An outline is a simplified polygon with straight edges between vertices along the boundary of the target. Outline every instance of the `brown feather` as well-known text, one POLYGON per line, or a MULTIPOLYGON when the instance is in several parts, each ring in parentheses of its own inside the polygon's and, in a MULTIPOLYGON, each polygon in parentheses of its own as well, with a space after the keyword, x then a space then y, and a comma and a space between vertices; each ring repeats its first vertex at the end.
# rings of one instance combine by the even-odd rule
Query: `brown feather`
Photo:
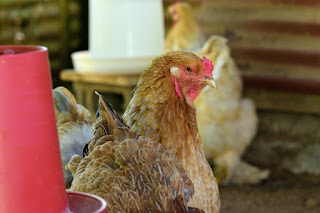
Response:
POLYGON ((82 122, 91 123, 92 125, 92 120, 90 112, 82 106, 77 104, 76 100, 72 93, 67 89, 63 87, 58 87, 53 90, 53 96, 54 100, 55 110, 57 121, 57 125, 58 127, 66 123, 71 122, 82 122))
POLYGON ((170 52, 155 59, 152 64, 141 76, 133 96, 123 117, 132 130, 137 132, 163 144, 166 148, 172 150, 177 157, 184 168, 188 176, 192 181, 195 188, 195 193, 188 205, 193 206, 201 209, 207 212, 219 212, 220 206, 220 201, 218 187, 210 167, 205 157, 200 137, 198 131, 196 119, 196 110, 193 104, 188 103, 186 98, 180 98, 177 94, 170 75, 170 67, 174 66, 185 65, 198 68, 196 70, 202 70, 202 60, 198 57, 191 53, 181 52, 170 52))
POLYGON ((76 100, 70 91, 63 87, 58 87, 53 90, 54 103, 57 123, 60 147, 60 151, 62 160, 64 176, 66 187, 70 187, 72 180, 72 174, 68 171, 64 169, 74 154, 81 154, 83 148, 88 141, 92 138, 93 134, 92 127, 93 123, 91 115, 89 111, 81 105, 77 104, 76 100))
POLYGON ((119 116, 100 94, 99 97, 99 116, 95 125, 96 130, 95 135, 88 145, 89 155, 82 159, 79 164, 78 157, 73 157, 71 162, 69 163, 68 168, 74 171, 75 167, 74 179, 70 190, 80 191, 95 194, 104 198, 108 203, 108 212, 190 212, 187 203, 193 193, 193 186, 179 162, 172 151, 168 150, 161 144, 153 141, 149 138, 139 135, 131 131, 119 116))

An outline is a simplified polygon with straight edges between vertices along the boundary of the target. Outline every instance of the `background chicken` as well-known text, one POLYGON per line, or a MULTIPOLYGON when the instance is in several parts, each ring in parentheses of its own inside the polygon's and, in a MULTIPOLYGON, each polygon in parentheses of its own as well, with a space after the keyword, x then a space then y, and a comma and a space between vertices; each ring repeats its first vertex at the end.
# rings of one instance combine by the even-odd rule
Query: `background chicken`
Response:
POLYGON ((177 2, 171 5, 170 5, 168 9, 172 17, 173 21, 173 26, 168 32, 164 43, 164 47, 163 52, 182 50, 194 51, 198 49, 202 46, 205 41, 205 38, 201 31, 200 27, 195 18, 192 11, 191 7, 188 3, 182 2, 177 2))
POLYGON ((242 83, 240 75, 236 66, 230 55, 230 50, 227 44, 227 40, 223 37, 215 35, 210 37, 204 46, 198 54, 206 57, 213 61, 215 68, 213 74, 218 86, 218 90, 210 90, 206 88, 196 101, 199 130, 204 146, 205 153, 207 158, 214 166, 214 173, 218 180, 224 183, 230 182, 237 183, 256 183, 268 176, 269 172, 266 170, 261 170, 240 160, 241 156, 255 135, 257 127, 257 117, 254 104, 251 100, 241 98, 242 94, 242 83))
POLYGON ((168 33, 165 42, 164 51, 172 49, 177 50, 183 49, 192 51, 201 57, 204 56, 212 60, 215 67, 214 78, 217 79, 218 90, 205 89, 196 102, 198 115, 197 116, 199 129, 207 159, 214 167, 214 173, 219 182, 228 183, 228 182, 239 183, 256 183, 269 176, 269 172, 265 170, 261 171, 259 169, 244 162, 240 161, 241 156, 255 135, 257 126, 257 117, 254 104, 250 99, 241 99, 242 93, 242 81, 239 72, 230 55, 230 50, 227 44, 227 40, 221 36, 215 35, 211 36, 203 46, 193 46, 190 44, 201 44, 198 38, 203 38, 199 25, 194 15, 190 5, 187 3, 176 3, 169 7, 169 11, 174 11, 175 8, 183 14, 173 26, 168 33), (180 24, 178 29, 176 28, 176 24, 180 24), (188 41, 181 45, 181 41, 188 41), (185 32, 179 29, 186 29, 185 32), (200 36, 190 36, 190 34, 195 35, 200 36), (195 33, 192 32, 195 28, 195 33))
POLYGON ((61 156, 63 165, 64 176, 66 187, 70 187, 73 178, 71 172, 65 168, 72 156, 76 154, 81 154, 86 143, 92 138, 93 134, 93 124, 90 112, 85 108, 77 103, 74 97, 66 88, 62 87, 58 87, 53 90, 53 95, 54 99, 55 109, 58 131, 60 147, 61 156))
POLYGON ((218 212, 220 207, 220 202, 218 188, 211 169, 205 157, 203 148, 197 128, 195 108, 193 102, 206 85, 215 86, 211 77, 213 68, 212 62, 205 58, 202 60, 192 53, 180 52, 169 52, 154 60, 152 65, 143 73, 134 92, 133 96, 124 115, 124 119, 133 131, 159 142, 175 153, 188 176, 192 181, 196 192, 188 203, 189 206, 196 207, 207 212, 218 212))
POLYGON ((67 167, 72 171, 74 178, 71 190, 81 191, 98 195, 105 199, 108 203, 108 212, 201 212, 200 210, 188 207, 187 203, 193 193, 193 185, 172 151, 168 150, 162 145, 147 138, 130 131, 128 127, 105 99, 99 94, 99 104, 98 117, 95 126, 95 133, 93 138, 89 144, 89 155, 80 160, 79 156, 75 154, 67 167))

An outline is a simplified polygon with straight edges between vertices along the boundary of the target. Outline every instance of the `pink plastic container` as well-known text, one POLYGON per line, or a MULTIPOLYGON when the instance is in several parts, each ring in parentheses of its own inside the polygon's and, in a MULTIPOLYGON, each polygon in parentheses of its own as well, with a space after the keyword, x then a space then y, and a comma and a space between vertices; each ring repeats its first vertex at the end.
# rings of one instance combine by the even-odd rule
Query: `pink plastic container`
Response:
POLYGON ((107 203, 101 198, 97 196, 93 195, 89 195, 89 194, 72 191, 67 191, 68 207, 69 205, 70 212, 79 213, 101 213, 105 212, 107 205, 107 203))
MULTIPOLYGON (((52 88, 47 48, 38 46, 0 46, 0 163, 0 212, 7 213, 23 212, 32 213, 64 213, 69 211, 64 183, 57 132, 52 93, 52 88)), ((68 201, 72 201, 68 193, 68 201)))
POLYGON ((67 212, 67 206, 58 140, 52 94, 52 88, 47 48, 36 46, 0 46, 0 140, 1 145, 0 154, 0 199, 1 203, 0 208, 0 212, 51 212, 58 213, 67 212), (10 51, 5 50, 14 50, 14 54, 10 51), (6 51, 7 55, 1 54, 6 51))

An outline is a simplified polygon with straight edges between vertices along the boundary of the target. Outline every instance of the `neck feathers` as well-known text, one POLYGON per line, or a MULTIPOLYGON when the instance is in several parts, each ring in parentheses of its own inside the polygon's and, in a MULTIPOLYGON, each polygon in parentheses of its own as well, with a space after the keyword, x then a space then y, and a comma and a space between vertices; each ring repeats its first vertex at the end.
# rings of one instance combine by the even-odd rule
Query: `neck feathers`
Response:
POLYGON ((149 137, 154 140, 159 142, 175 152, 179 158, 183 158, 182 153, 191 149, 194 150, 202 150, 202 146, 196 122, 196 111, 194 105, 187 102, 184 98, 180 98, 176 92, 169 74, 169 77, 161 76, 148 82, 151 82, 146 85, 143 80, 147 82, 148 78, 142 79, 139 83, 132 99, 123 117, 132 130, 137 132, 139 134, 149 137))

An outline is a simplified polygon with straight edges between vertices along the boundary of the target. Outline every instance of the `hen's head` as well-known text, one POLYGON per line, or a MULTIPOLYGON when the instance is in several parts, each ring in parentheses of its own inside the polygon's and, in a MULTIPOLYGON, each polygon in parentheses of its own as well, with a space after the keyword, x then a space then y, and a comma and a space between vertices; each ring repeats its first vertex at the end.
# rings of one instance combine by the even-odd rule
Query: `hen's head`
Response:
POLYGON ((188 102, 193 103, 193 102, 205 86, 208 85, 215 88, 216 86, 214 79, 212 77, 213 66, 211 61, 204 57, 203 60, 196 58, 198 56, 192 55, 187 55, 182 58, 182 60, 170 67, 170 72, 172 81, 174 84, 176 92, 180 98, 185 97, 188 102))
POLYGON ((192 16, 192 10, 191 5, 185 2, 177 1, 168 7, 168 10, 170 13, 175 24, 182 16, 192 16))
POLYGON ((208 85, 215 88, 216 87, 214 79, 212 77, 213 66, 211 61, 205 58, 202 59, 190 52, 177 51, 179 52, 170 52, 162 55, 155 59, 150 67, 146 71, 143 78, 145 82, 147 81, 154 87, 165 87, 164 89, 168 92, 170 88, 174 88, 173 92, 182 99, 186 99, 188 103, 193 103, 193 102, 205 86, 208 85), (161 79, 166 80, 163 83, 161 79))

